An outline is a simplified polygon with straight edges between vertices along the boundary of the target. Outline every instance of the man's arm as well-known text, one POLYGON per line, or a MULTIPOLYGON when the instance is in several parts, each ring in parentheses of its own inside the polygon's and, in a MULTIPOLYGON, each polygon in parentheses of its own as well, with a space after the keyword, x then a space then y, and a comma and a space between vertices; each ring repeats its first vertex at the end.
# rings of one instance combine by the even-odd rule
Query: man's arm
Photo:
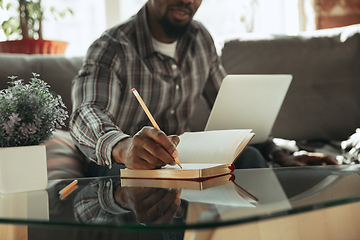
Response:
POLYGON ((83 66, 78 75, 73 81, 72 92, 72 96, 73 112, 70 119, 70 132, 80 150, 90 159, 100 165, 106 165, 111 167, 111 152, 113 147, 116 143, 129 136, 123 133, 113 122, 114 116, 118 115, 116 101, 120 94, 120 84, 116 70, 121 71, 120 61, 116 61, 116 53, 106 41, 99 39, 88 50, 83 66))
POLYGON ((315 152, 311 152, 306 154, 294 156, 295 155, 290 155, 286 154, 282 151, 278 151, 274 153, 273 154, 273 161, 281 166, 285 167, 298 166, 305 166, 326 165, 338 165, 338 162, 329 155, 322 153, 315 152))
POLYGON ((212 45, 212 58, 210 70, 208 78, 203 94, 206 100, 208 105, 211 109, 214 103, 221 84, 226 75, 226 72, 221 63, 220 57, 218 56, 214 45, 212 45))
POLYGON ((114 197, 116 186, 120 184, 120 183, 111 179, 101 180, 94 181, 89 184, 82 189, 76 196, 74 200, 74 215, 76 220, 83 223, 99 222, 108 223, 113 222, 115 218, 121 214, 129 213, 129 210, 123 208, 117 204, 114 197))
POLYGON ((338 165, 337 161, 330 156, 322 153, 309 153, 302 155, 296 156, 287 154, 279 147, 272 141, 272 138, 268 138, 264 143, 258 144, 255 146, 267 160, 270 160, 277 164, 284 167, 299 166, 322 165, 338 165))
POLYGON ((150 127, 144 128, 132 137, 122 132, 115 123, 115 116, 119 116, 119 106, 121 103, 121 87, 126 84, 121 82, 119 77, 122 67, 116 52, 107 41, 100 39, 89 48, 84 64, 78 75, 74 80, 72 90, 73 111, 70 122, 70 132, 80 150, 91 160, 100 165, 107 165, 110 169, 113 162, 125 165, 130 168, 145 169, 151 169, 160 167, 168 164, 175 165, 174 157, 177 157, 176 145, 179 141, 178 137, 174 136, 169 138, 161 131, 150 127))

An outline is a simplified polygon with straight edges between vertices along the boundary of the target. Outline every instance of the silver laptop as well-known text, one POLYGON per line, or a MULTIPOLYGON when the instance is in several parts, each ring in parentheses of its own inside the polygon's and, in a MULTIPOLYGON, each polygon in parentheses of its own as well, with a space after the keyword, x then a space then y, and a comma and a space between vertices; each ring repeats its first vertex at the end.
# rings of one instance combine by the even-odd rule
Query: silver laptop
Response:
POLYGON ((281 74, 281 75, 274 74, 266 75, 229 75, 224 78, 206 125, 205 131, 214 130, 239 129, 252 129, 255 134, 251 144, 264 142, 269 136, 280 109, 289 87, 292 79, 292 75, 281 74))

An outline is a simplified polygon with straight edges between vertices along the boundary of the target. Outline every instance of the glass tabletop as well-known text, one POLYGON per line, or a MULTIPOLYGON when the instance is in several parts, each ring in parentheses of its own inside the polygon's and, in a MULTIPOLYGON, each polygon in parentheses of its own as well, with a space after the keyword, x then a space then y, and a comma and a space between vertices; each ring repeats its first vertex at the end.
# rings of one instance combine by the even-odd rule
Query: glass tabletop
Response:
POLYGON ((246 223, 288 215, 360 201, 360 165, 341 165, 333 166, 301 167, 235 170, 233 174, 218 177, 202 181, 160 180, 138 180, 122 179, 118 176, 97 178, 80 178, 75 188, 66 196, 60 196, 58 192, 74 180, 50 180, 46 190, 0 195, 0 224, 18 224, 35 225, 43 227, 62 226, 73 228, 93 228, 119 230, 129 229, 138 231, 153 229, 177 230, 211 228, 215 227, 246 223))

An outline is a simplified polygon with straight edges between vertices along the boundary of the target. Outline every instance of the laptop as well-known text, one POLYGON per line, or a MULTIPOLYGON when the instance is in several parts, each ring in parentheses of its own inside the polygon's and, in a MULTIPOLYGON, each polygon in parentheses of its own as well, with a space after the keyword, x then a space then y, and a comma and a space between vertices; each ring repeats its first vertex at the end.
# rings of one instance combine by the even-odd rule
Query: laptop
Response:
POLYGON ((237 129, 251 129, 256 134, 250 144, 262 143, 267 140, 269 136, 289 87, 292 80, 292 75, 282 74, 266 74, 262 75, 227 75, 224 79, 221 85, 213 107, 210 114, 204 131, 216 130, 237 129))

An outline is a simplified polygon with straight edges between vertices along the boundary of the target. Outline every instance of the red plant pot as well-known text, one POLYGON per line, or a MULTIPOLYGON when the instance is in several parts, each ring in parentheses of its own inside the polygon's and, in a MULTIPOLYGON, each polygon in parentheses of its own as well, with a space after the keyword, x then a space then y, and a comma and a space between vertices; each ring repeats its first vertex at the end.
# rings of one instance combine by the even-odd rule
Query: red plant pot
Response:
POLYGON ((60 41, 56 41, 40 39, 34 40, 36 39, 24 39, 20 40, 16 40, 6 41, 0 42, 0 53, 11 53, 34 54, 64 54, 67 46, 69 44, 66 42, 60 41))

